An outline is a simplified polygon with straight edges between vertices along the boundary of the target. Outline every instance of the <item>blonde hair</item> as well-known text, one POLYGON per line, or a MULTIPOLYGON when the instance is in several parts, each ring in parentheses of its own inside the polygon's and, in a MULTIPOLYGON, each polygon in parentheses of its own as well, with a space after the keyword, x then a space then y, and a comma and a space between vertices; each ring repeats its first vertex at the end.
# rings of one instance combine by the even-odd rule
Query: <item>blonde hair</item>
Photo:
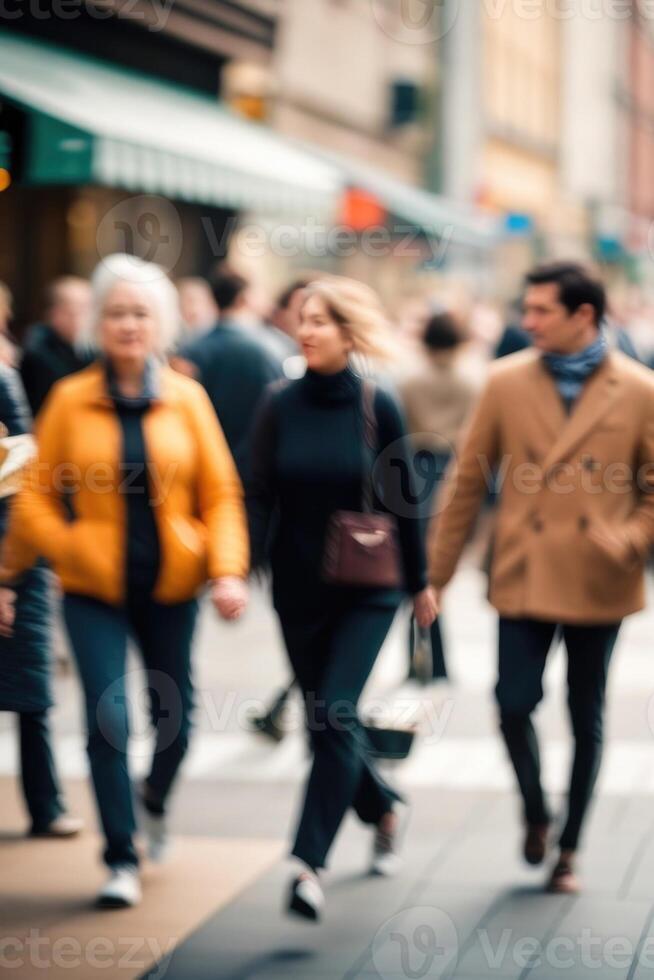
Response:
POLYGON ((121 253, 114 253, 101 261, 95 269, 91 278, 92 300, 89 320, 78 342, 80 348, 96 352, 100 349, 99 338, 99 329, 107 296, 113 287, 120 283, 126 283, 137 286, 145 292, 152 304, 158 329, 157 354, 164 359, 166 352, 173 349, 180 333, 181 319, 177 290, 163 269, 158 265, 146 262, 137 257, 121 253))
POLYGON ((399 346, 381 302, 375 291, 362 282, 344 277, 328 276, 309 283, 305 290, 305 301, 312 296, 318 296, 324 303, 333 319, 347 334, 353 343, 353 352, 365 358, 382 361, 390 361, 398 356, 399 346))

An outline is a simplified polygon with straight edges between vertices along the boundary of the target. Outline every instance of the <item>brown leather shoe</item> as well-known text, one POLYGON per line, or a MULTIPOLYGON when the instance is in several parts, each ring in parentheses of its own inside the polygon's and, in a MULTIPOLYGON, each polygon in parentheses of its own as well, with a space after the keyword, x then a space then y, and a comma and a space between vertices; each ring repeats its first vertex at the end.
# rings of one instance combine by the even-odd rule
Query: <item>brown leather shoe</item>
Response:
POLYGON ((562 853, 552 872, 546 889, 549 893, 556 894, 574 895, 579 893, 581 889, 581 884, 579 879, 574 870, 573 863, 573 853, 562 853))
POLYGON ((523 854, 526 862, 532 866, 540 865, 543 861, 547 852, 550 823, 545 824, 528 824, 524 843, 523 854))

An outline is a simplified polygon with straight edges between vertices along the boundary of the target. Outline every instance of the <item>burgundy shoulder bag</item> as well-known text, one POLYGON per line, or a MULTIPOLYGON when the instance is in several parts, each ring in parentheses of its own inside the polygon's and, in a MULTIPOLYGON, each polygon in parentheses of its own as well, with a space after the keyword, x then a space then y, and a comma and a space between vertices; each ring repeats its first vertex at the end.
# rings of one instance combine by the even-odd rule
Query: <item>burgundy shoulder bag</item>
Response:
POLYGON ((391 514, 376 512, 374 506, 373 467, 378 446, 378 428, 374 408, 375 385, 371 379, 363 379, 361 399, 364 446, 364 469, 362 485, 362 511, 337 510, 332 514, 327 529, 323 562, 323 579, 332 584, 357 587, 402 588, 403 579, 396 518, 391 514))

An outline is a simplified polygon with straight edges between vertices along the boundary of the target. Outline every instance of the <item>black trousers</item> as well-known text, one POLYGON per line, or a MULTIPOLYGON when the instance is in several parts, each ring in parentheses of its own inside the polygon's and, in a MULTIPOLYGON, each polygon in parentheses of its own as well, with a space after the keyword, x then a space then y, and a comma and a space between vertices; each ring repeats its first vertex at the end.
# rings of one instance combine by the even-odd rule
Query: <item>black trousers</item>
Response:
POLYGON ((571 626, 526 619, 501 618, 499 626, 499 677, 496 689, 501 728, 524 802, 525 820, 530 823, 547 824, 551 818, 541 783, 539 746, 531 715, 543 696, 542 679, 547 656, 554 638, 562 634, 567 652, 568 704, 575 748, 569 787, 568 814, 559 842, 562 849, 576 849, 598 774, 602 755, 605 694, 609 664, 621 623, 607 625, 571 626))
POLYGON ((23 793, 32 823, 31 831, 36 832, 44 831, 65 809, 52 753, 47 710, 17 714, 20 749, 20 776, 23 793))
POLYGON ((370 605, 334 606, 306 619, 280 617, 284 637, 290 660, 304 697, 308 729, 314 756, 292 854, 314 868, 324 868, 327 856, 348 808, 352 807, 363 822, 375 825, 400 797, 380 776, 369 753, 366 736, 358 717, 357 706, 362 691, 395 616, 396 608, 370 605))

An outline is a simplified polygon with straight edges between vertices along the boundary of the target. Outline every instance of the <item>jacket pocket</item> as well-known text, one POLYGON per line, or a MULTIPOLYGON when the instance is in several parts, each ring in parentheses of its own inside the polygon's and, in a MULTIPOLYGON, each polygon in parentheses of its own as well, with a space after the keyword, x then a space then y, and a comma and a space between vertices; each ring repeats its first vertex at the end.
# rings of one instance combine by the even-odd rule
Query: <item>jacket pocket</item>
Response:
POLYGON ((175 580, 186 589, 200 587, 208 578, 208 531, 204 524, 196 518, 179 515, 170 515, 165 518, 160 529, 162 540, 162 558, 164 566, 162 570, 166 576, 166 566, 171 567, 175 580))
POLYGON ((101 595, 122 581, 125 556, 124 551, 120 546, 119 537, 116 526, 111 523, 82 518, 74 521, 68 526, 63 553, 54 563, 55 571, 65 582, 71 579, 84 581, 101 595))

